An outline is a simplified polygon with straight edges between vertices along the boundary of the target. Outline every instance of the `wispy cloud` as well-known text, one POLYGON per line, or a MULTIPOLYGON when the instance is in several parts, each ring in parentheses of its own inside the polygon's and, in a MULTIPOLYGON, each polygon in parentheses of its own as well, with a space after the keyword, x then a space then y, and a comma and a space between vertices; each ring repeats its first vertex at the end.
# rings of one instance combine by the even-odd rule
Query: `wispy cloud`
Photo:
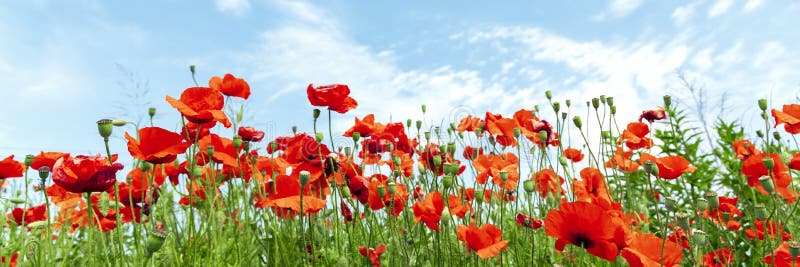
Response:
POLYGON ((241 15, 247 12, 250 8, 250 0, 216 0, 216 6, 219 11, 236 15, 241 15))
POLYGON ((733 0, 717 0, 711 7, 708 12, 708 16, 709 18, 713 18, 721 15, 725 13, 730 9, 733 4, 733 0))
POLYGON ((745 5, 744 8, 745 12, 749 12, 759 8, 760 7, 764 4, 764 0, 748 0, 745 5))
POLYGON ((690 3, 676 8, 671 15, 674 20, 676 24, 681 25, 686 24, 693 17, 696 12, 696 7, 697 9, 698 2, 693 2, 695 3, 690 3))
POLYGON ((595 15, 594 18, 598 20, 611 19, 617 18, 624 17, 630 14, 640 7, 643 1, 644 0, 611 0, 608 5, 607 9, 600 13, 595 15))

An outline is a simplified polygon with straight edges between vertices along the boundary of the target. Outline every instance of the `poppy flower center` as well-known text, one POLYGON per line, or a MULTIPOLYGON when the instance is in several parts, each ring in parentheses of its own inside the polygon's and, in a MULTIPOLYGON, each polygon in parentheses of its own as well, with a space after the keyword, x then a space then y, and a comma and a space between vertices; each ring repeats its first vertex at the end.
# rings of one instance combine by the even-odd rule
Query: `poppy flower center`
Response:
POLYGON ((586 249, 591 248, 594 246, 594 241, 589 238, 583 235, 577 235, 572 238, 573 243, 586 249))

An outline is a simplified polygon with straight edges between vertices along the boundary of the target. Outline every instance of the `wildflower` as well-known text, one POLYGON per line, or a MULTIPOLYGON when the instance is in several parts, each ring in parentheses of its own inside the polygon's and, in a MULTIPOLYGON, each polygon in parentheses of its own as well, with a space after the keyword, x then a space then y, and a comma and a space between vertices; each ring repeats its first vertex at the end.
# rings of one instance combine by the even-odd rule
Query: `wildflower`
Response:
POLYGON ((224 97, 218 90, 206 87, 192 87, 184 90, 179 99, 176 99, 170 96, 166 96, 167 102, 181 113, 188 121, 199 124, 213 123, 220 122, 226 127, 230 127, 231 123, 225 114, 222 110, 224 106, 224 97))
POLYGON ((313 84, 309 84, 307 88, 307 96, 312 106, 327 106, 329 110, 331 110, 343 114, 351 110, 356 108, 358 104, 356 100, 349 96, 350 90, 348 86, 343 84, 336 84, 314 87, 313 84))
POLYGON ((191 143, 187 142, 178 134, 159 127, 146 127, 138 130, 139 141, 132 137, 126 132, 125 137, 128 141, 127 145, 129 151, 134 158, 154 164, 161 164, 175 161, 178 154, 184 153, 191 143))
POLYGON ((657 107, 653 109, 644 110, 640 116, 639 118, 639 122, 641 122, 643 118, 644 119, 651 123, 655 121, 656 120, 661 120, 666 118, 666 113, 663 107, 657 107))
POLYGON ((631 267, 648 266, 668 266, 666 267, 680 266, 679 264, 682 259, 683 254, 682 247, 671 241, 666 241, 652 234, 640 234, 634 238, 630 245, 621 251, 621 255, 628 262, 631 267))
POLYGON ((55 163, 52 174, 52 178, 55 183, 67 190, 74 193, 99 192, 104 191, 113 185, 116 181, 116 172, 123 168, 122 163, 116 163, 116 155, 112 155, 111 160, 98 154, 95 156, 88 156, 80 155, 73 158, 68 155, 61 158, 55 163))
POLYGON ((564 157, 565 157, 573 162, 579 162, 584 158, 584 154, 582 154, 580 150, 573 148, 567 148, 563 151, 564 157))
POLYGON ((434 192, 427 194, 424 200, 416 203, 411 207, 415 216, 415 222, 419 222, 422 221, 426 226, 432 230, 437 231, 440 229, 439 224, 444 207, 444 205, 441 194, 438 192, 434 192))
POLYGON ((653 143, 651 139, 647 137, 650 131, 648 126, 644 123, 638 122, 633 122, 628 124, 626 128, 621 135, 621 141, 625 141, 625 145, 630 149, 635 150, 643 148, 648 148, 652 147, 653 143))
POLYGON ((262 131, 257 130, 252 127, 239 127, 238 131, 238 135, 241 136, 242 140, 248 142, 257 142, 261 141, 264 137, 265 133, 262 131))
POLYGON ((380 267, 382 266, 380 260, 381 255, 385 252, 387 248, 385 244, 380 244, 375 248, 368 248, 364 246, 361 246, 358 248, 361 255, 368 258, 370 260, 370 264, 374 267, 380 267))
POLYGON ((771 113, 775 120, 775 127, 781 124, 784 124, 784 128, 788 133, 795 134, 800 133, 800 104, 790 104, 788 105, 783 105, 782 110, 772 109, 771 113))
POLYGON ((611 218, 604 209, 595 204, 583 202, 562 203, 558 210, 550 210, 545 219, 545 230, 547 235, 557 239, 555 243, 555 248, 559 251, 563 251, 567 244, 583 247, 591 254, 607 260, 613 262, 619 252, 617 245, 612 240, 615 234, 615 228, 611 218))
POLYGON ((662 157, 657 158, 647 153, 643 153, 640 158, 641 162, 651 161, 655 163, 658 167, 658 176, 662 178, 670 180, 675 179, 679 177, 683 174, 687 172, 694 172, 696 169, 689 161, 682 157, 677 155, 673 155, 662 157))
POLYGON ((237 78, 231 74, 225 74, 223 78, 215 76, 210 79, 208 83, 211 88, 218 90, 223 94, 227 96, 239 97, 244 99, 248 99, 250 95, 250 89, 249 85, 245 80, 241 78, 237 78))
POLYGON ((508 244, 509 240, 502 240, 502 232, 498 227, 492 224, 486 224, 480 227, 470 224, 469 226, 461 225, 457 226, 457 231, 458 239, 467 243, 467 247, 471 250, 475 251, 478 256, 483 259, 488 259, 494 257, 504 250, 505 250, 508 244))
POLYGON ((26 166, 21 162, 14 160, 14 154, 0 161, 0 180, 11 178, 22 177, 26 168, 26 166))
POLYGON ((734 261, 734 257, 729 248, 725 247, 706 253, 703 257, 703 265, 706 267, 723 267, 731 265, 734 261))

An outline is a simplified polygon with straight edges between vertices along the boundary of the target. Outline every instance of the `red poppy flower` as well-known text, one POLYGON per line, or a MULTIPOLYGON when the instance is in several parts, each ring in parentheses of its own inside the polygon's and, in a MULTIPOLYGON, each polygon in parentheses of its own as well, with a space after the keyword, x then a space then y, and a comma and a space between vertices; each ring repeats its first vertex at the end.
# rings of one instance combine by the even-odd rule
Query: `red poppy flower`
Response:
POLYGON ((795 134, 800 133, 800 105, 796 104, 792 104, 788 105, 784 105, 781 111, 774 109, 771 110, 772 115, 775 119, 775 127, 781 124, 785 124, 784 128, 788 133, 795 134))
POLYGON ((530 216, 520 213, 518 213, 516 217, 516 221, 518 225, 524 227, 533 229, 537 229, 541 228, 544 224, 545 223, 541 220, 533 218, 535 217, 530 216))
POLYGON ((239 127, 238 131, 238 135, 242 138, 243 141, 250 142, 258 142, 262 140, 266 134, 262 131, 256 130, 255 128, 251 127, 239 127))
POLYGON ((204 124, 199 124, 191 122, 187 122, 183 128, 181 134, 182 138, 189 142, 195 143, 197 141, 210 134, 210 129, 214 126, 215 122, 208 123, 204 124))
MULTIPOLYGON (((121 203, 128 204, 145 203, 154 204, 158 196, 158 190, 151 190, 151 188, 157 188, 165 182, 165 175, 156 175, 152 180, 152 185, 149 177, 152 173, 145 174, 141 168, 135 168, 126 176, 126 180, 130 181, 130 185, 126 182, 122 182, 118 184, 118 189, 121 203), (148 191, 150 195, 148 197, 148 191)), ((112 197, 115 193, 113 188, 109 188, 107 191, 112 197)), ((160 169, 156 169, 156 173, 158 173, 160 169)))
POLYGON ((775 249, 773 253, 764 257, 764 261, 767 265, 771 266, 780 267, 789 267, 800 266, 800 257, 794 258, 794 259, 789 251, 789 247, 788 243, 784 242, 779 247, 775 249))
POLYGON ((494 184, 503 187, 507 190, 516 190, 519 179, 518 169, 519 159, 512 153, 508 152, 500 155, 488 154, 490 155, 480 155, 472 162, 473 166, 478 173, 476 177, 476 181, 481 184, 485 184, 489 177, 491 177, 494 184), (501 173, 501 172, 505 171, 507 175, 507 179, 504 183, 501 173))
POLYGON ((666 118, 666 113, 663 107, 657 107, 653 109, 644 110, 640 116, 639 118, 639 122, 640 122, 644 119, 651 123, 655 121, 656 120, 661 120, 666 118))
POLYGON ((376 267, 380 267, 382 266, 380 260, 381 255, 385 252, 387 248, 385 244, 380 244, 375 248, 368 248, 364 246, 360 246, 359 248, 359 252, 362 256, 366 257, 370 260, 371 266, 376 267))
POLYGON ((685 231, 682 228, 678 227, 674 227, 672 232, 668 235, 668 240, 669 240, 678 244, 685 249, 690 249, 688 238, 685 231))
POLYGON ((497 143, 503 146, 514 147, 517 145, 517 141, 514 135, 514 128, 520 128, 516 120, 509 118, 504 118, 498 114, 493 114, 489 112, 486 112, 485 123, 484 128, 490 135, 494 136, 497 143))
POLYGON ((627 125, 627 129, 623 131, 620 137, 622 141, 625 141, 625 145, 629 148, 633 150, 644 148, 648 148, 652 147, 653 143, 651 139, 647 137, 650 131, 648 126, 644 123, 638 122, 632 122, 627 125))
POLYGON ((368 137, 372 135, 382 133, 384 130, 385 126, 379 122, 375 122, 375 118, 374 114, 369 114, 360 119, 357 116, 355 119, 355 124, 343 134, 343 136, 352 137, 353 133, 358 132, 361 137, 368 137))
POLYGON ((584 154, 582 154, 580 150, 573 148, 568 148, 563 151, 564 155, 564 157, 572 161, 573 162, 579 162, 584 158, 584 154))
POLYGON ((784 242, 792 239, 792 235, 785 231, 783 226, 780 225, 771 220, 765 223, 765 221, 756 219, 755 224, 756 231, 753 230, 752 227, 747 227, 745 231, 746 236, 751 239, 755 239, 764 240, 766 236, 770 239, 777 239, 782 236, 784 242))
POLYGON ((476 130, 481 128, 482 121, 480 118, 471 116, 472 115, 467 115, 466 117, 462 118, 458 125, 456 129, 457 132, 462 132, 467 131, 472 132, 476 130))
POLYGON ((99 192, 105 191, 116 182, 116 172, 124 168, 121 163, 111 162, 116 161, 116 155, 113 155, 110 163, 109 159, 99 155, 93 156, 88 156, 80 155, 75 157, 67 156, 60 158, 54 165, 52 176, 53 182, 67 190, 74 193, 99 192))
POLYGON ((7 263, 9 267, 16 267, 17 265, 18 257, 19 253, 18 252, 14 252, 8 259, 4 256, 0 257, 0 264, 3 264, 1 265, 6 266, 7 263))
POLYGON ((301 190, 301 185, 297 176, 279 175, 274 182, 274 191, 272 185, 268 185, 265 191, 269 192, 265 200, 257 196, 255 207, 257 208, 272 207, 278 216, 285 219, 293 218, 298 214, 302 213, 303 216, 310 213, 316 213, 326 206, 326 200, 307 194, 308 189, 301 190), (301 208, 301 194, 303 194, 302 201, 302 211, 301 208))
POLYGON ((560 196, 562 190, 561 186, 565 181, 562 177, 557 175, 552 169, 547 168, 532 174, 531 180, 535 181, 536 187, 542 197, 546 197, 551 193, 557 195, 555 196, 560 196))
POLYGON ((384 193, 382 198, 378 193, 378 187, 388 188, 389 177, 381 174, 373 174, 368 181, 368 192, 367 205, 373 210, 379 210, 387 207, 387 213, 395 217, 398 217, 405 207, 405 204, 409 195, 405 185, 397 183, 395 186, 396 190, 395 194, 384 193))
POLYGON ((457 231, 458 239, 465 242, 470 250, 476 251, 476 254, 483 259, 488 259, 494 257, 506 249, 509 241, 507 240, 502 240, 502 231, 496 226, 492 224, 486 224, 480 227, 470 224, 469 226, 461 225, 457 226, 457 231))
POLYGON ((723 247, 714 251, 706 253, 703 257, 703 265, 706 267, 726 267, 731 265, 734 261, 733 255, 727 247, 723 247))
POLYGON ((715 223, 719 224, 724 218, 723 214, 725 213, 729 214, 727 221, 720 223, 729 229, 734 230, 739 230, 743 224, 735 219, 740 217, 744 214, 738 209, 737 205, 738 197, 729 198, 724 196, 719 196, 718 199, 719 205, 717 209, 708 209, 704 210, 702 214, 703 218, 711 218, 715 223))
POLYGON ((580 171, 581 180, 574 179, 573 184, 573 192, 578 201, 595 203, 601 205, 610 205, 613 201, 611 197, 609 189, 604 177, 600 171, 595 168, 587 167, 580 171))
POLYGON ((55 163, 58 159, 67 154, 68 153, 54 152, 45 152, 41 151, 39 155, 35 156, 34 160, 31 164, 30 169, 37 170, 41 168, 46 166, 52 170, 55 163))
POLYGON ((432 230, 437 231, 440 229, 439 224, 444 207, 444 205, 441 194, 438 192, 433 192, 428 194, 423 201, 417 202, 411 207, 415 216, 415 222, 419 222, 422 221, 426 226, 432 230))
POLYGON ((232 140, 215 134, 209 134, 208 136, 204 137, 197 142, 197 144, 200 149, 198 152, 198 163, 201 165, 205 165, 209 160, 207 149, 208 146, 214 147, 214 152, 211 158, 214 162, 221 163, 226 166, 237 167, 237 162, 238 154, 232 140))
POLYGON ((792 190, 790 186, 792 182, 792 178, 780 155, 772 153, 773 154, 760 154, 752 156, 743 161, 742 166, 742 172, 747 178, 748 185, 756 188, 761 194, 767 194, 759 181, 760 178, 764 176, 770 176, 773 182, 777 194, 781 196, 789 203, 793 202, 798 198, 798 193, 792 190), (772 171, 768 171, 764 165, 763 161, 765 157, 773 158, 774 167, 772 171))
POLYGON ((222 78, 215 76, 209 80, 209 87, 218 90, 223 94, 227 96, 239 97, 244 99, 248 99, 250 95, 250 88, 248 83, 244 79, 235 77, 231 74, 227 74, 222 78))
POLYGON ((336 84, 314 87, 313 84, 309 84, 307 88, 307 96, 312 106, 327 106, 329 110, 331 110, 343 114, 351 110, 356 108, 358 104, 356 100, 349 96, 350 90, 348 86, 344 84, 336 84))
POLYGON ((12 212, 7 215, 7 218, 14 221, 17 225, 24 225, 26 226, 33 222, 46 220, 46 207, 44 203, 42 205, 31 207, 26 210, 18 207, 13 209, 12 212))
POLYGON ((680 177, 683 173, 688 172, 694 172, 696 169, 690 162, 681 156, 673 155, 657 158, 647 153, 643 153, 640 157, 640 164, 644 165, 645 161, 651 161, 656 164, 659 170, 658 175, 659 177, 670 180, 680 177))
POLYGON ((450 214, 456 216, 463 219, 468 211, 473 210, 469 203, 463 200, 459 197, 454 195, 448 195, 448 207, 450 214))
POLYGON ((756 148, 755 145, 748 140, 738 140, 733 142, 733 148, 737 158, 743 160, 747 159, 752 155, 758 155, 762 152, 756 148))
POLYGON ((477 158, 478 156, 483 154, 483 148, 477 148, 470 146, 466 146, 462 154, 463 157, 468 160, 473 160, 477 158))
POLYGON ((125 137, 128 141, 127 145, 129 151, 134 158, 155 164, 170 163, 176 160, 178 154, 184 153, 191 144, 187 142, 178 134, 159 127, 146 127, 139 130, 139 141, 132 137, 126 132, 125 137))
POLYGON ((176 99, 170 96, 166 96, 166 99, 172 107, 176 108, 189 121, 199 124, 203 124, 215 122, 220 122, 226 127, 230 127, 231 123, 225 114, 222 110, 224 106, 224 97, 218 90, 206 87, 192 87, 187 89, 181 94, 180 99, 176 99))
POLYGON ((624 172, 629 173, 637 171, 640 167, 639 164, 631 160, 632 151, 624 151, 624 148, 621 146, 617 146, 614 156, 605 163, 605 167, 610 168, 617 168, 624 172))
POLYGON ((555 248, 559 251, 563 251, 567 244, 583 247, 591 254, 607 260, 613 262, 619 252, 617 245, 612 242, 616 230, 611 218, 604 209, 597 205, 585 202, 572 202, 568 203, 563 203, 558 210, 550 210, 545 219, 545 230, 548 236, 556 238, 555 248))
POLYGON ((0 161, 0 180, 10 178, 22 177, 26 168, 26 166, 21 162, 14 160, 14 154, 0 161))
POLYGON ((683 253, 681 246, 671 241, 666 241, 652 234, 640 234, 634 238, 630 245, 622 250, 621 255, 628 262, 631 267, 644 267, 667 266, 667 267, 680 266, 679 264, 682 259, 683 253))

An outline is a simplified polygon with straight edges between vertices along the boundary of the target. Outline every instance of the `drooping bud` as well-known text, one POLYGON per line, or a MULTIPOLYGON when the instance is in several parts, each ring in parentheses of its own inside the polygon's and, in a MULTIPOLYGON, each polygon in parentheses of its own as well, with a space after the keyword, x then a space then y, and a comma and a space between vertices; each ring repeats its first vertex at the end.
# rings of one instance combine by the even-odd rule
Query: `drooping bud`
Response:
POLYGON ((528 193, 533 193, 535 190, 535 182, 532 180, 527 180, 523 182, 523 184, 524 190, 528 193))
POLYGON ((759 181, 762 187, 766 192, 771 193, 775 190, 774 185, 772 180, 770 176, 769 176, 766 175, 759 178, 759 181))
POLYGON ((309 182, 310 178, 310 172, 304 170, 299 172, 299 181, 302 186, 304 186, 309 182))
POLYGON ((122 119, 116 119, 112 120, 112 125, 118 127, 125 126, 127 123, 128 122, 122 119))
POLYGON ((349 198, 351 197, 351 193, 348 187, 346 186, 342 186, 344 187, 340 187, 340 193, 343 198, 349 198))
POLYGON ((552 94, 551 90, 546 90, 545 93, 545 95, 548 100, 552 99, 552 94))
POLYGON ((758 104, 759 108, 763 111, 766 111, 767 107, 767 100, 763 98, 759 99, 758 100, 758 104))
POLYGON ((582 122, 580 117, 579 116, 575 116, 574 118, 573 116, 573 121, 574 125, 578 128, 581 128, 582 126, 582 122))
POLYGON ((763 131, 759 130, 758 131, 757 129, 756 134, 759 138, 763 138, 764 136, 764 135, 763 131))
POLYGON ((97 121, 98 131, 101 137, 105 138, 103 139, 108 139, 112 133, 113 131, 113 127, 112 120, 108 119, 102 119, 97 121))
POLYGON ((194 75, 196 72, 196 67, 195 65, 191 65, 190 64, 189 69, 192 75, 194 75))

